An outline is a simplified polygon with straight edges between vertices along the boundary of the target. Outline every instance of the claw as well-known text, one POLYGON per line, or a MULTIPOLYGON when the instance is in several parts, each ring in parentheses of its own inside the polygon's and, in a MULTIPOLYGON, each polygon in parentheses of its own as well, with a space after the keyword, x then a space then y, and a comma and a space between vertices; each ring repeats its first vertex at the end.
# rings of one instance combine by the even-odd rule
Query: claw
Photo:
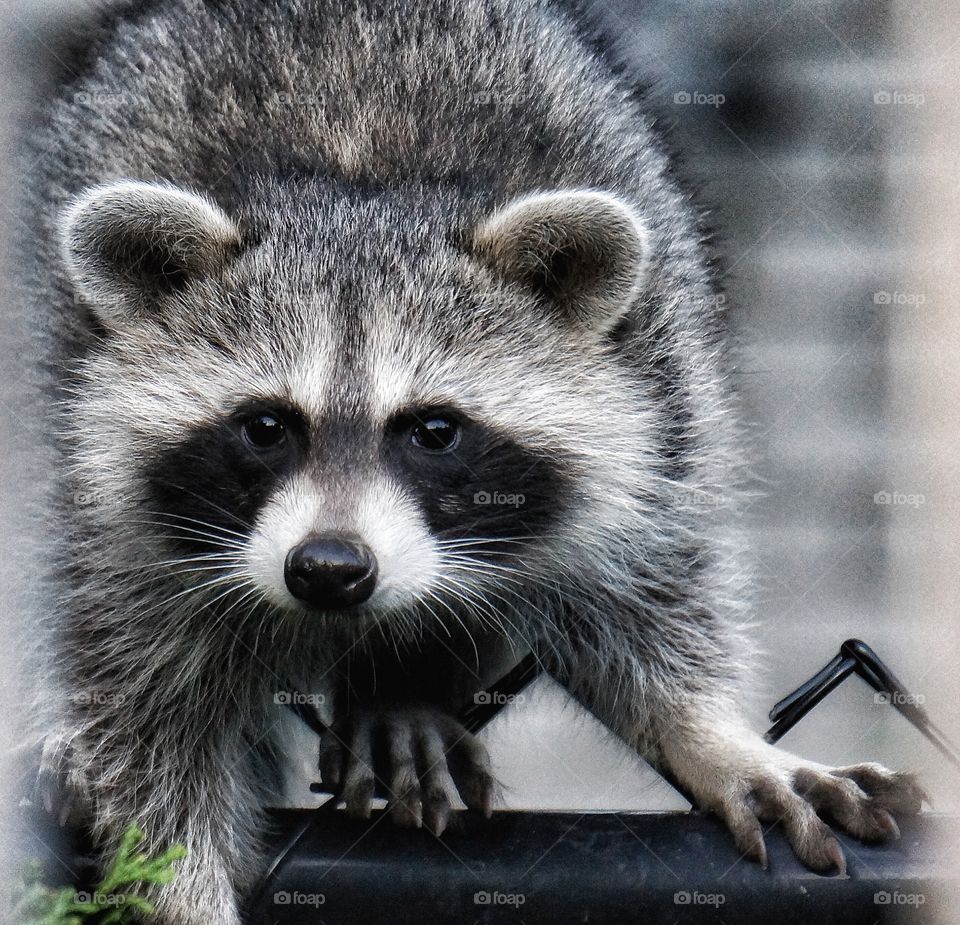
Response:
POLYGON ((882 808, 874 808, 874 817, 879 825, 884 831, 883 835, 886 839, 894 841, 900 840, 901 836, 900 828, 892 815, 886 810, 882 808))
POLYGON ((927 796, 912 774, 891 771, 878 764, 868 763, 836 769, 805 761, 755 738, 740 728, 718 739, 712 727, 710 735, 663 738, 661 758, 675 777, 693 793, 699 806, 716 812, 724 819, 741 854, 767 866, 767 857, 759 821, 782 825, 795 855, 812 870, 825 872, 832 868, 845 877, 848 865, 841 845, 824 819, 863 842, 900 838, 900 831, 894 815, 919 811, 927 796))
POLYGON ((874 803, 892 813, 914 815, 921 811, 923 802, 932 805, 928 794, 912 774, 901 772, 892 772, 876 764, 863 764, 836 769, 831 772, 834 776, 851 779, 868 794, 873 798, 874 803))
POLYGON ((846 876, 847 870, 845 856, 839 842, 835 838, 830 838, 824 847, 825 853, 840 876, 846 876))
POLYGON ((748 804, 749 796, 741 799, 735 798, 724 800, 717 809, 734 838, 737 849, 741 855, 760 864, 762 868, 767 869, 768 860, 762 827, 754 809, 748 804))
POLYGON ((58 827, 63 828, 69 823, 81 824, 85 819, 90 807, 90 797, 84 777, 78 769, 74 747, 69 737, 62 735, 53 735, 43 745, 39 768, 33 786, 33 800, 43 808, 46 814, 56 820, 58 827))
POLYGON ((752 837, 747 843, 738 844, 738 848, 743 855, 753 861, 757 862, 763 870, 768 870, 768 857, 764 839, 760 832, 754 837, 752 837))
POLYGON ((396 824, 406 827, 425 827, 438 836, 449 827, 453 810, 451 802, 458 792, 468 807, 479 810, 489 817, 493 808, 495 784, 485 748, 458 722, 438 709, 421 706, 361 708, 334 728, 326 742, 321 744, 320 771, 325 786, 333 788, 351 816, 369 818, 375 780, 385 781, 390 798, 388 813, 396 824))
POLYGON ((448 803, 444 802, 428 802, 424 811, 424 824, 434 835, 439 837, 446 829, 449 822, 450 813, 451 809, 448 803))

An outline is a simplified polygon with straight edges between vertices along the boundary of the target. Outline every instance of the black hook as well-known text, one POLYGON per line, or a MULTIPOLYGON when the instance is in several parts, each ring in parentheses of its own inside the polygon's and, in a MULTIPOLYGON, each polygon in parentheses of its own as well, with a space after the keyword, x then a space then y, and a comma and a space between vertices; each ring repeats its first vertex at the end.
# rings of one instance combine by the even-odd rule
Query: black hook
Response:
POLYGON ((766 742, 775 743, 804 716, 852 673, 859 675, 883 697, 883 701, 891 704, 954 765, 960 769, 960 755, 944 733, 930 719, 916 697, 909 692, 869 645, 858 639, 848 639, 841 645, 840 652, 817 674, 774 705, 768 716, 774 725, 765 734, 766 742))

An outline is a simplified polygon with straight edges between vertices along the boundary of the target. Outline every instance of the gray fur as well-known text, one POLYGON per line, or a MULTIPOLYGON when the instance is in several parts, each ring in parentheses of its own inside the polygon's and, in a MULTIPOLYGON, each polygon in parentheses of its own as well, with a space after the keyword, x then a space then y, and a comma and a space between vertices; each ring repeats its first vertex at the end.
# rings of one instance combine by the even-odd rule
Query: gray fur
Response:
MULTIPOLYGON (((236 897, 256 874, 258 813, 274 794, 277 751, 270 706, 281 677, 309 691, 355 640, 335 619, 319 624, 241 574, 247 541, 239 537, 220 564, 225 582, 202 588, 203 573, 174 575, 164 530, 145 499, 141 463, 248 396, 287 394, 318 419, 354 415, 381 422, 413 396, 455 400, 526 447, 557 458, 570 482, 561 519, 497 571, 469 561, 469 550, 435 555, 439 569, 456 558, 462 584, 436 589, 438 599, 468 593, 476 622, 533 648, 596 714, 728 820, 743 850, 760 857, 749 792, 762 781, 767 804, 790 811, 793 839, 807 861, 822 866, 836 859, 812 809, 790 789, 798 760, 763 745, 736 717, 739 676, 751 653, 743 627, 749 585, 730 525, 739 479, 738 438, 717 289, 697 211, 675 182, 651 120, 561 12, 546 3, 514 0, 276 0, 172 0, 106 26, 85 73, 61 87, 32 143, 29 211, 36 233, 25 259, 27 288, 43 340, 60 497, 49 514, 66 554, 49 575, 46 641, 51 655, 37 713, 39 735, 61 734, 71 778, 105 843, 133 818, 159 843, 183 839, 191 852, 186 869, 160 901, 168 925, 236 921, 236 897), (569 245, 583 257, 571 286, 552 294, 560 312, 548 315, 521 283, 555 251, 569 245), (526 196, 580 190, 581 210, 509 217, 526 196), (138 259, 157 248, 186 273, 186 284, 158 293, 138 259), (156 207, 157 188, 109 185, 156 184, 195 196, 194 209, 156 207), (232 611, 213 601, 233 578, 260 593, 232 611)), ((353 500, 380 477, 357 462, 332 461, 320 475, 330 524, 351 525, 353 500)), ((402 582, 391 604, 370 618, 385 637, 413 648, 426 633, 439 634, 447 611, 404 606, 402 582)), ((385 487, 377 494, 415 523, 406 498, 385 487)))

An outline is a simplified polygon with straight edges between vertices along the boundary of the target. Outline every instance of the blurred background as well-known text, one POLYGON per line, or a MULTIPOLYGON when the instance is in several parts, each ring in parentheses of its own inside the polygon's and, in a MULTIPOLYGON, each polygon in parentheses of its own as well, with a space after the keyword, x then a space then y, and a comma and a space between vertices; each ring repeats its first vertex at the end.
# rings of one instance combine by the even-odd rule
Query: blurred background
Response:
MULTIPOLYGON (((914 4, 892 0, 610 0, 592 5, 591 16, 651 88, 649 97, 703 202, 708 204, 728 275, 727 306, 738 359, 737 379, 752 434, 756 500, 746 514, 758 583, 757 633, 766 655, 751 692, 751 722, 764 730, 766 709, 830 660, 846 637, 860 636, 875 648, 940 724, 957 733, 960 480, 956 435, 960 421, 960 319, 957 308, 960 213, 960 16, 951 2, 914 4)), ((686 806, 683 800, 548 683, 539 681, 522 702, 506 709, 483 734, 504 784, 507 806, 577 809, 654 809, 686 806)), ((793 751, 832 765, 872 760, 922 773, 939 809, 957 810, 957 773, 893 710, 857 679, 850 679, 781 743, 793 751)), ((0 101, 14 112, 37 86, 33 63, 57 57, 48 24, 76 14, 61 3, 30 2, 2 7, 5 61, 0 101)), ((0 467, 0 486, 8 507, 29 483, 13 452, 23 430, 0 391, 7 467, 0 467)), ((3 389, 17 388, 15 312, 3 316, 3 389)), ((1 175, 7 197, 17 184, 5 158, 1 175)), ((6 577, 11 588, 24 583, 21 574, 6 577)), ((13 607, 16 597, 4 594, 0 606, 13 607)), ((313 754, 304 752, 305 775, 313 754)))

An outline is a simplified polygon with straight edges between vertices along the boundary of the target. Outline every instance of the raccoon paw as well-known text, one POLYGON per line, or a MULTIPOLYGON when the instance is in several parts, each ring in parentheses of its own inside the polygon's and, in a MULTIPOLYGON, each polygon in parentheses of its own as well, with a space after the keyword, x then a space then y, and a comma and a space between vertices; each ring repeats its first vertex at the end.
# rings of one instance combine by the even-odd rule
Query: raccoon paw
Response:
POLYGON ((911 774, 891 772, 876 763, 837 768, 830 768, 800 761, 782 752, 776 752, 777 757, 738 778, 726 781, 706 804, 724 819, 741 853, 767 866, 767 859, 761 822, 782 824, 795 854, 807 866, 819 872, 835 869, 841 874, 846 873, 846 862, 841 846, 825 820, 865 842, 898 838, 900 832, 892 813, 916 814, 927 796, 911 774))
POLYGON ((90 804, 89 791, 75 761, 70 737, 65 734, 53 734, 44 739, 33 789, 33 800, 50 816, 54 817, 60 827, 81 825, 88 819, 90 804))
POLYGON ((397 824, 409 827, 425 827, 439 836, 448 825, 453 807, 452 803, 457 793, 468 807, 490 815, 494 796, 495 782, 486 748, 456 720, 437 708, 418 706, 360 708, 334 726, 321 742, 320 765, 322 781, 354 817, 368 819, 378 780, 388 796, 388 813, 397 824))

